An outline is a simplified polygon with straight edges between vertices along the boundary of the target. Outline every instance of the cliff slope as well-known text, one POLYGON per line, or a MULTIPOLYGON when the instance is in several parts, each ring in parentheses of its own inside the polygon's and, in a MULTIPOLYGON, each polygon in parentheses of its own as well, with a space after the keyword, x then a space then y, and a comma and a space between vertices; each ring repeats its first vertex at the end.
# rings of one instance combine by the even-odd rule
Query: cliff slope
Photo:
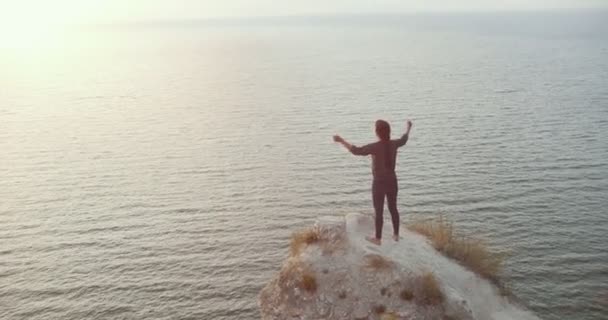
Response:
POLYGON ((380 247, 366 241, 364 236, 372 233, 373 223, 372 218, 357 214, 350 214, 343 218, 324 218, 308 229, 295 234, 292 240, 290 257, 284 262, 281 270, 259 294, 259 303, 262 319, 433 319, 517 320, 538 319, 535 315, 513 304, 499 294, 499 290, 491 283, 437 252, 423 236, 404 229, 400 241, 396 242, 391 239, 390 223, 385 223, 384 238, 380 247))

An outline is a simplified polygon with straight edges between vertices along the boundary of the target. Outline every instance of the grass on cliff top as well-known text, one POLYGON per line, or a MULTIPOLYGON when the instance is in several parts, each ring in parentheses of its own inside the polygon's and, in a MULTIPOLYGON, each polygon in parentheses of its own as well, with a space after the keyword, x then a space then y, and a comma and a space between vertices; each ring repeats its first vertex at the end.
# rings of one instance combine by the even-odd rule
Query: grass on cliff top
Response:
POLYGON ((444 295, 440 288, 439 284, 436 279, 432 272, 425 272, 422 276, 417 279, 420 295, 420 299, 423 304, 428 305, 436 305, 442 303, 444 299, 444 295))
POLYGON ((296 256, 308 245, 316 243, 320 241, 321 237, 318 228, 311 227, 311 228, 304 229, 296 232, 292 234, 291 239, 290 246, 290 250, 291 256, 296 256))
POLYGON ((420 275, 415 277, 411 286, 404 288, 400 291, 399 296, 403 301, 411 301, 415 299, 417 302, 423 305, 437 305, 442 303, 445 298, 444 294, 434 274, 430 271, 426 271, 420 275))
POLYGON ((389 270, 393 268, 394 264, 392 261, 378 254, 369 254, 364 257, 365 261, 366 262, 365 267, 378 271, 385 270, 389 270))
POLYGON ((309 292, 310 293, 315 293, 317 289, 317 283, 315 275, 309 270, 305 270, 301 275, 300 282, 299 280, 298 286, 303 289, 309 292))
POLYGON ((455 260, 470 270, 487 279, 494 283, 501 288, 504 288, 500 278, 502 271, 505 255, 491 252, 487 246, 481 240, 462 235, 456 233, 452 222, 448 221, 443 215, 438 218, 433 220, 419 220, 409 224, 408 229, 423 235, 427 237, 431 242, 434 248, 446 256, 455 260))
POLYGON ((317 290, 319 284, 318 283, 314 271, 311 266, 303 263, 299 260, 295 259, 289 259, 279 273, 279 285, 287 287, 293 287, 294 285, 301 289, 302 289, 309 293, 314 294, 317 290))
POLYGON ((343 252, 346 243, 344 235, 338 232, 334 233, 324 231, 317 225, 299 230, 292 234, 290 244, 290 255, 293 257, 298 256, 307 246, 315 244, 320 247, 324 255, 332 255, 339 252, 343 252))

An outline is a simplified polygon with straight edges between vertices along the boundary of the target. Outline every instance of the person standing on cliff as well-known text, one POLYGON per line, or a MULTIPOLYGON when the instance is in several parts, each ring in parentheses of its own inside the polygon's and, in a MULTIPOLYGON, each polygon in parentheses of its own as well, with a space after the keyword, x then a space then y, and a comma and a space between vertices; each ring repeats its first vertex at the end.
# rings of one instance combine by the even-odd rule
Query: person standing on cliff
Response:
POLYGON ((387 199, 388 205, 392 220, 393 228, 393 237, 395 241, 399 241, 399 236, 400 218, 397 206, 398 183, 395 169, 397 153, 398 149, 407 143, 412 126, 412 122, 408 120, 406 126, 406 131, 399 139, 393 140, 390 139, 390 124, 382 119, 375 122, 375 132, 379 140, 361 147, 351 144, 338 135, 333 136, 333 140, 341 144, 354 155, 363 156, 372 155, 372 172, 373 176, 372 189, 372 197, 375 214, 375 236, 369 236, 365 239, 377 245, 381 245, 383 218, 384 200, 387 199))

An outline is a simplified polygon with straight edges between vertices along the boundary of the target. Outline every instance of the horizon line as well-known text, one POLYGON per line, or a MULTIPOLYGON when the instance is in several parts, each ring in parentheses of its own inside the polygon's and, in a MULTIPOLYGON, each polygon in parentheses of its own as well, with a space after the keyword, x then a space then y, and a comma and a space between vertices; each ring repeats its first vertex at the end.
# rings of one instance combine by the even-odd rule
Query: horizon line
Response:
POLYGON ((396 17, 419 16, 473 15, 477 16, 503 14, 507 15, 512 14, 557 13, 562 15, 572 13, 608 13, 608 7, 598 6, 596 7, 560 8, 534 9, 485 10, 439 11, 441 10, 415 11, 389 12, 384 11, 372 12, 351 12, 292 14, 276 15, 242 16, 202 17, 197 18, 193 17, 179 18, 158 18, 126 20, 123 19, 111 21, 87 22, 73 24, 76 26, 127 26, 163 25, 197 23, 227 23, 250 22, 287 22, 292 19, 298 21, 303 22, 307 19, 319 19, 323 20, 341 18, 351 18, 396 17))

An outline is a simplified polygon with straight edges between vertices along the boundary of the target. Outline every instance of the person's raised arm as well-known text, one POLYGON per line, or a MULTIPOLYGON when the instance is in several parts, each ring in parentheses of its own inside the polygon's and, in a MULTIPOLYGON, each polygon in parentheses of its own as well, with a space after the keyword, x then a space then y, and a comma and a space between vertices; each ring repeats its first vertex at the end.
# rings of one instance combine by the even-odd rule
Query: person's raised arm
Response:
POLYGON ((409 134, 412 127, 412 121, 408 120, 407 121, 406 127, 406 131, 402 136, 402 137, 398 139, 398 144, 397 142, 398 147, 400 147, 404 146, 407 142, 409 138, 409 134))
POLYGON ((354 155, 359 155, 363 156, 368 155, 371 153, 371 145, 367 145, 362 147, 358 147, 351 144, 338 135, 335 135, 333 138, 334 142, 337 142, 344 146, 344 147, 354 155))

